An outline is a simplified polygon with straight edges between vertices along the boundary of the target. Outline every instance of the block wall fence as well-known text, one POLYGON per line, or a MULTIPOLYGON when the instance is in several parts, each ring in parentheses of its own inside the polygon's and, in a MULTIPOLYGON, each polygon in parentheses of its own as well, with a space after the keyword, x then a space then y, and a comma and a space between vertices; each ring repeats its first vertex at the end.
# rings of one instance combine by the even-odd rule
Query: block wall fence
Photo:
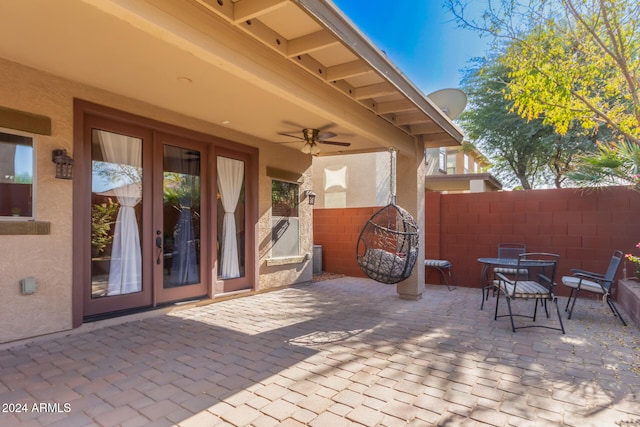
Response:
MULTIPOLYGON (((451 260, 456 281, 461 286, 478 288, 481 267, 476 258, 497 256, 497 245, 502 242, 525 243, 528 251, 556 253, 560 255, 558 276, 567 275, 572 267, 605 273, 613 250, 640 255, 640 250, 634 246, 640 241, 640 194, 623 187, 611 187, 597 190, 561 189, 456 194, 427 193, 425 200, 425 242, 426 258, 451 260)), ((361 228, 380 207, 337 209, 314 209, 314 244, 323 246, 323 270, 355 277, 365 277, 355 260, 356 244, 361 228)), ((437 272, 427 270, 425 282, 433 284, 442 283, 437 272)), ((557 288, 558 295, 567 295, 563 286, 557 288)), ((622 278, 622 267, 617 276, 622 278)), ((633 268, 629 265, 629 274, 633 268)))

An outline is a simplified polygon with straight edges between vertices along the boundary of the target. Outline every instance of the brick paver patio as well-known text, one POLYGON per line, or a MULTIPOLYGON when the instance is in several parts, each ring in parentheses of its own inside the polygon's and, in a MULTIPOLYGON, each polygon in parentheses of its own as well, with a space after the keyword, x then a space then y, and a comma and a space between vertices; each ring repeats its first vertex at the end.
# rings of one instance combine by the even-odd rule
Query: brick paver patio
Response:
MULTIPOLYGON (((395 287, 355 278, 340 278, 98 328, 35 340, 30 343, 4 347, 0 352, 0 426, 166 426, 173 425, 188 426, 347 426, 459 425, 517 426, 521 425, 618 426, 640 426, 640 332, 636 326, 623 327, 600 301, 579 301, 572 320, 565 320, 566 334, 542 328, 526 329, 512 334, 508 317, 493 321, 493 300, 480 312, 480 290, 459 288, 450 292, 443 286, 428 286, 421 301, 403 301, 396 296, 395 287)), ((554 312, 550 320, 543 318, 538 321, 556 324, 554 312)), ((516 310, 526 307, 526 302, 517 301, 516 310)))

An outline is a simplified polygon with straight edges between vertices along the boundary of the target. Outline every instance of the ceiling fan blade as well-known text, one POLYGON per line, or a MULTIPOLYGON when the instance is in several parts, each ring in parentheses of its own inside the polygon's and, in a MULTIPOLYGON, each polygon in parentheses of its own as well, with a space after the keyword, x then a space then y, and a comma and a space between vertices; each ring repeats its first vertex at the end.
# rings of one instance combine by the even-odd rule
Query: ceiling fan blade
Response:
POLYGON ((335 137, 338 135, 332 132, 327 132, 318 136, 318 140, 323 140, 335 137))
POLYGON ((299 140, 304 141, 304 138, 298 135, 294 135, 287 133, 281 132, 277 134, 279 135, 286 136, 293 138, 295 138, 299 140))
POLYGON ((326 141, 320 140, 317 142, 321 144, 334 145, 348 147, 352 144, 347 142, 331 141, 326 141))
POLYGON ((334 123, 329 123, 325 125, 317 129, 321 132, 334 127, 337 125, 334 123))

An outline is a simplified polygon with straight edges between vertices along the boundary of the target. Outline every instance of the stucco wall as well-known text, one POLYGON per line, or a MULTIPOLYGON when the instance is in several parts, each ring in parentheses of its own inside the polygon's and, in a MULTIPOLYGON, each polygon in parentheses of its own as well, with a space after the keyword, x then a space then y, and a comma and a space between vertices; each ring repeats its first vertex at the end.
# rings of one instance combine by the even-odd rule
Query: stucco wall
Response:
MULTIPOLYGON (((79 98, 135 114, 259 148, 259 222, 255 226, 260 277, 258 290, 311 280, 312 268, 310 259, 301 263, 276 267, 266 267, 265 262, 269 255, 266 250, 270 237, 271 181, 266 175, 267 166, 278 167, 305 176, 301 190, 311 188, 310 157, 289 149, 250 137, 223 127, 177 114, 142 102, 66 80, 11 62, 0 59, 0 106, 50 117, 52 122, 52 136, 37 136, 36 144, 37 164, 37 181, 36 220, 51 222, 51 234, 35 236, 0 236, 0 244, 3 248, 0 260, 0 299, 2 306, 0 313, 0 342, 5 342, 70 329, 72 314, 72 181, 54 179, 54 165, 51 161, 52 149, 65 148, 73 157, 73 98, 79 98), (38 290, 34 295, 24 296, 19 293, 19 279, 32 275, 37 281, 38 290)), ((307 203, 301 203, 302 236, 301 249, 303 253, 312 253, 312 230, 311 209, 307 203)))
POLYGON ((0 60, 0 104, 5 107, 50 117, 52 124, 52 136, 36 135, 36 205, 35 216, 37 220, 51 222, 51 234, 27 236, 20 235, 0 236, 1 255, 0 260, 0 299, 2 306, 0 313, 0 341, 4 342, 27 336, 33 336, 70 328, 71 324, 71 228, 72 181, 54 179, 55 167, 51 160, 51 150, 59 148, 72 152, 72 136, 71 91, 68 85, 30 69, 0 60), (21 296, 19 280, 25 277, 35 277, 38 290, 34 295, 21 296))
POLYGON ((317 195, 316 208, 349 208, 373 206, 385 206, 389 201, 389 154, 385 152, 375 153, 355 154, 338 156, 316 157, 313 161, 313 174, 314 190, 317 195))
POLYGON ((311 173, 310 156, 288 149, 285 156, 281 151, 265 151, 261 151, 259 179, 260 179, 258 239, 259 263, 259 290, 265 290, 312 280, 312 269, 313 223, 312 208, 304 196, 304 192, 313 188, 311 173), (267 265, 271 257, 271 189, 272 177, 267 176, 265 171, 267 166, 290 172, 299 173, 300 177, 295 181, 300 183, 300 196, 299 214, 301 239, 300 244, 300 256, 308 255, 305 260, 299 261, 291 259, 280 265, 267 265))

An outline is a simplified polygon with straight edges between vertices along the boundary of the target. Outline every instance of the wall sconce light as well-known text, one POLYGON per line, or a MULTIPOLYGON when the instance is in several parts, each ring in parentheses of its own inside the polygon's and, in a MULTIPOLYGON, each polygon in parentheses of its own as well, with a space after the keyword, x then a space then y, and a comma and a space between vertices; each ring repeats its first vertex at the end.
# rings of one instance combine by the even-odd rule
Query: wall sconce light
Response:
POLYGON ((305 194, 308 200, 308 204, 311 205, 315 205, 316 197, 316 193, 315 193, 311 190, 307 190, 306 189, 305 194))
POLYGON ((59 179, 72 179, 73 173, 73 160, 67 153, 66 149, 58 149, 52 151, 52 160, 55 164, 56 169, 56 173, 55 177, 59 179))

